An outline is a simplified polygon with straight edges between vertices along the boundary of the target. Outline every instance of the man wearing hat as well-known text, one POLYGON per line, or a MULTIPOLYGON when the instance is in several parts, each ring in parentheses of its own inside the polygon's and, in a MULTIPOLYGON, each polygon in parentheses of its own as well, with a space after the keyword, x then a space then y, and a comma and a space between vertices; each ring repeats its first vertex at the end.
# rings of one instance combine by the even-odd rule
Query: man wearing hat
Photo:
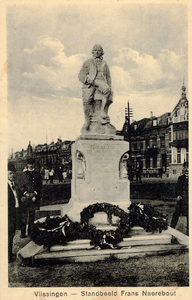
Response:
POLYGON ((35 165, 34 167, 35 159, 33 158, 28 158, 27 161, 27 166, 23 171, 22 175, 20 188, 21 190, 21 202, 20 206, 21 212, 21 238, 25 238, 27 236, 26 234, 27 224, 28 226, 28 234, 30 235, 32 227, 34 223, 35 217, 35 210, 40 208, 39 207, 40 195, 42 184, 42 179, 40 173, 35 170, 35 165))
POLYGON ((15 168, 13 164, 9 163, 8 164, 8 261, 10 264, 13 260, 13 255, 12 251, 13 245, 13 240, 15 233, 17 227, 18 229, 19 219, 19 206, 18 195, 16 191, 17 190, 18 192, 18 186, 16 189, 15 180, 15 168))
POLYGON ((188 190, 189 184, 188 186, 189 181, 188 170, 188 162, 184 162, 183 167, 182 174, 183 175, 179 176, 177 183, 176 190, 177 202, 176 200, 175 210, 173 214, 171 223, 170 227, 175 228, 176 226, 180 215, 188 217, 187 218, 187 235, 189 235, 189 230, 188 211, 188 190))

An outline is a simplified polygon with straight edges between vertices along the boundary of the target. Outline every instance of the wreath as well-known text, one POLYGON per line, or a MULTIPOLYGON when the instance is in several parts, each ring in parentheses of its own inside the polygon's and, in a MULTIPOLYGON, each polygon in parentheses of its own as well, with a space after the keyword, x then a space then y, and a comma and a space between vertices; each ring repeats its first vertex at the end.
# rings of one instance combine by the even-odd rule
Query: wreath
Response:
POLYGON ((144 205, 141 203, 137 204, 133 203, 129 206, 130 218, 130 220, 132 224, 132 226, 139 226, 145 229, 146 232, 150 232, 154 233, 155 231, 159 231, 160 233, 168 228, 167 217, 164 215, 160 214, 150 205, 144 205))
POLYGON ((95 245, 94 246, 102 249, 107 248, 116 248, 116 246, 119 242, 123 240, 123 238, 127 236, 130 230, 131 224, 130 217, 129 213, 126 212, 118 206, 107 203, 97 203, 95 204, 87 206, 89 207, 84 208, 80 215, 81 215, 81 222, 82 226, 88 230, 89 234, 88 234, 91 239, 91 245, 95 245), (93 217, 95 213, 99 213, 97 212, 105 212, 107 215, 108 222, 112 225, 112 217, 113 215, 119 217, 118 228, 115 230, 104 230, 104 231, 99 229, 97 230, 94 226, 90 225, 88 225, 89 219, 93 217))
POLYGON ((118 206, 107 203, 97 203, 84 208, 81 214, 81 222, 72 222, 66 214, 64 217, 53 217, 47 216, 45 222, 36 221, 32 229, 31 237, 34 242, 39 245, 44 245, 49 248, 54 245, 66 245, 68 241, 79 239, 90 239, 90 245, 99 249, 114 248, 118 248, 117 244, 123 240, 123 238, 129 236, 130 228, 134 226, 141 226, 147 231, 153 232, 157 230, 160 232, 167 229, 167 221, 166 217, 159 215, 152 206, 132 203, 128 208, 129 212, 126 212, 118 206), (112 215, 119 217, 118 226, 116 230, 101 230, 92 225, 89 225, 89 219, 93 217, 96 212, 106 212, 109 224, 113 225, 112 220, 112 215))

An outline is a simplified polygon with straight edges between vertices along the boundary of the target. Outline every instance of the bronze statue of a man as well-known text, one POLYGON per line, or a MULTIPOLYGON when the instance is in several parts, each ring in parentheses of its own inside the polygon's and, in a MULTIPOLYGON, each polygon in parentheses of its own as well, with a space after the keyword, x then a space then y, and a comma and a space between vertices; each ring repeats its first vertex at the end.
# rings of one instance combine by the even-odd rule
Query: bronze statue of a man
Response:
POLYGON ((110 97, 110 102, 112 102, 111 79, 109 68, 107 64, 103 59, 104 52, 101 45, 98 44, 93 47, 92 53, 94 58, 89 59, 84 62, 79 74, 78 78, 83 84, 82 89, 83 105, 85 117, 85 122, 84 127, 87 131, 90 125, 91 103, 93 99, 95 92, 98 91, 101 95, 102 100, 100 116, 99 120, 101 124, 107 124, 107 115, 105 110, 106 104, 110 97))

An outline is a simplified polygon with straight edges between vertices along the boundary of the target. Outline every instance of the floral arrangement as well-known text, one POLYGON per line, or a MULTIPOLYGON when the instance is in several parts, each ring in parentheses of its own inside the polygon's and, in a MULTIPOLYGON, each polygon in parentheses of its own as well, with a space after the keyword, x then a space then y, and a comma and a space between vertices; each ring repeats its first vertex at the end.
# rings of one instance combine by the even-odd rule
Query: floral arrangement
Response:
POLYGON ((136 204, 132 203, 129 207, 130 216, 130 220, 132 224, 132 226, 139 226, 145 229, 146 232, 152 232, 152 233, 158 230, 160 233, 168 228, 167 222, 167 218, 165 216, 161 215, 155 211, 154 207, 153 207, 149 205, 136 204))
POLYGON ((72 222, 66 214, 64 217, 55 217, 51 218, 48 216, 44 222, 37 222, 34 224, 31 236, 32 240, 37 244, 42 245, 42 244, 49 248, 54 245, 66 245, 68 241, 79 239, 89 239, 91 240, 90 244, 99 249, 114 248, 118 248, 118 243, 123 240, 123 238, 129 236, 130 229, 134 226, 142 226, 146 231, 153 232, 157 230, 160 232, 167 229, 167 219, 156 212, 152 206, 132 203, 128 209, 130 212, 126 212, 118 206, 107 203, 97 203, 84 208, 81 214, 81 222, 72 222), (116 230, 101 230, 92 225, 89 225, 89 219, 93 217, 96 212, 106 212, 108 221, 112 226, 112 215, 119 217, 118 225, 116 230))

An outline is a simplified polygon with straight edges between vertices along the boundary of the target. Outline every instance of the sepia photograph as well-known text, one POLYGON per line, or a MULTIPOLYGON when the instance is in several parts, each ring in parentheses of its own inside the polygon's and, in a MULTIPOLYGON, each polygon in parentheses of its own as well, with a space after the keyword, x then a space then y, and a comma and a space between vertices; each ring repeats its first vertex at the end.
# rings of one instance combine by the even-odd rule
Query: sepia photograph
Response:
POLYGON ((188 43, 190 6, 188 1, 139 2, 119 1, 91 1, 35 2, 9 1, 5 6, 6 78, 7 123, 6 127, 7 145, 5 156, 6 172, 6 194, 3 201, 6 230, 3 235, 3 265, 8 277, 4 278, 7 291, 4 299, 42 299, 49 298, 82 299, 122 299, 140 297, 157 299, 171 297, 175 299, 188 295, 190 285, 189 244, 189 90, 189 47, 188 43), (19 296, 17 290, 24 292, 19 296))

